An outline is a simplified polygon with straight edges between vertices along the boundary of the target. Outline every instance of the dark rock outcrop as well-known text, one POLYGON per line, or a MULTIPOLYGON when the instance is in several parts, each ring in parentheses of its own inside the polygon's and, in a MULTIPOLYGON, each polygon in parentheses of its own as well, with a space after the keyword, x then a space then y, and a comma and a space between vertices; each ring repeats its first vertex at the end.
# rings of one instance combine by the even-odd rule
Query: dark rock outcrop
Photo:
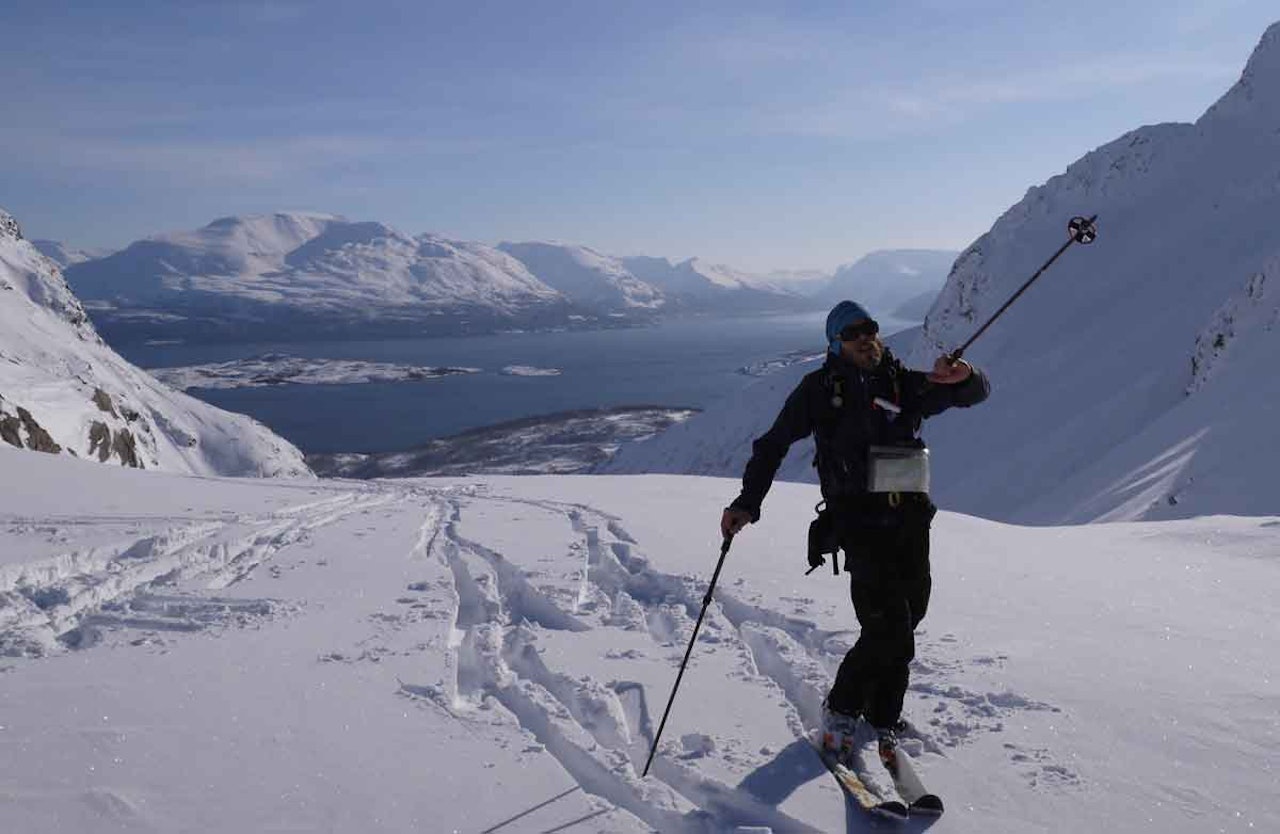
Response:
POLYGON ((16 447, 51 453, 60 453, 62 448, 25 408, 16 407, 16 415, 0 415, 0 438, 16 447), (25 442, 23 438, 23 430, 26 434, 25 442))

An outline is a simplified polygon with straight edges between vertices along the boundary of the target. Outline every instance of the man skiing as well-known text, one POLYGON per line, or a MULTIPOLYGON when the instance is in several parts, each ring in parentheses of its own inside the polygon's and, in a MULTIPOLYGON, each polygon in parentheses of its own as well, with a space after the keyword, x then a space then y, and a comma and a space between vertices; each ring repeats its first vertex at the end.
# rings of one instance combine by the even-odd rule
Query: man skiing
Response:
POLYGON ((883 756, 894 747, 914 651, 914 630, 925 615, 930 595, 929 528, 936 509, 928 494, 928 452, 918 435, 922 420, 952 407, 967 407, 986 400, 990 390, 986 376, 966 362, 939 356, 930 374, 905 368, 880 341, 877 321, 858 303, 843 300, 832 309, 825 324, 829 350, 823 367, 805 376, 789 396, 771 428, 754 442, 741 493, 722 514, 721 531, 728 538, 759 519, 762 502, 790 445, 812 433, 815 437, 815 461, 825 508, 810 528, 810 567, 824 564, 824 553, 845 552, 845 569, 851 576, 851 598, 862 631, 844 658, 823 707, 823 745, 836 751, 851 743, 859 715, 878 730, 883 756))

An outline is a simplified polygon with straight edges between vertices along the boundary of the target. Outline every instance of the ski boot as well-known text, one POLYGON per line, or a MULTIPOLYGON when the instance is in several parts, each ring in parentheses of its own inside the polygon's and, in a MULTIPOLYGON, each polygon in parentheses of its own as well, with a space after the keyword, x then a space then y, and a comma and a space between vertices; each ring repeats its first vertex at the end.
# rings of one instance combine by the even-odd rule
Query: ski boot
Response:
POLYGON ((877 747, 880 760, 891 774, 896 774, 898 769, 898 761, 897 757, 898 739, 897 727, 906 723, 900 721, 889 727, 874 727, 877 737, 877 747))
POLYGON ((824 701, 822 709, 822 730, 821 737, 823 749, 835 755, 842 761, 849 761, 856 748, 856 732, 859 719, 857 715, 853 715, 833 709, 824 701))

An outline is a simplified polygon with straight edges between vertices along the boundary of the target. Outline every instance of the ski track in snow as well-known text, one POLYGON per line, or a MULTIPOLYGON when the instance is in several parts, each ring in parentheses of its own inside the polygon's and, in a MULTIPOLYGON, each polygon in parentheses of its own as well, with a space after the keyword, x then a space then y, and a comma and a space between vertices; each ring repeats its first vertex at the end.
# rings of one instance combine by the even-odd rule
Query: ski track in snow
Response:
MULTIPOLYGON (((0 567, 0 656, 39 656, 96 645, 109 630, 130 629, 143 633, 131 641, 136 645, 163 644, 162 632, 197 631, 221 625, 244 625, 288 613, 294 606, 277 600, 233 598, 206 593, 228 588, 268 562, 285 546, 305 539, 311 531, 395 499, 393 493, 347 492, 319 501, 293 506, 263 515, 238 515, 224 521, 204 520, 157 530, 113 545, 85 548, 47 558, 0 567)), ((88 517, 23 521, 56 530, 59 526, 100 523, 88 517)), ((141 527, 158 522, 153 518, 134 520, 141 527)))
MULTIPOLYGON (((812 831, 812 827, 753 794, 750 773, 736 787, 703 775, 688 761, 706 754, 681 748, 696 737, 667 729, 647 781, 639 778, 657 724, 653 711, 666 696, 629 681, 604 682, 565 674, 548 666, 537 646, 538 633, 611 629, 647 633, 656 651, 670 656, 673 675, 702 603, 706 580, 653 570, 637 542, 616 517, 584 505, 487 496, 481 500, 506 502, 565 517, 578 539, 569 548, 570 563, 583 566, 563 582, 573 588, 540 588, 537 579, 495 551, 458 532, 473 494, 449 497, 434 512, 442 524, 424 552, 443 561, 453 579, 452 681, 431 685, 402 684, 402 694, 428 700, 463 721, 477 719, 496 702, 589 794, 663 832, 720 831, 743 825, 767 826, 776 832, 812 831)), ((740 655, 741 683, 770 687, 781 695, 786 722, 798 738, 819 724, 820 704, 854 633, 819 629, 814 622, 757 605, 722 586, 717 589, 698 641, 700 651, 723 649, 740 655)), ((963 665, 999 666, 1001 657, 958 658, 954 637, 920 638, 908 706, 927 713, 903 742, 909 754, 942 754, 985 733, 999 733, 1012 718, 1026 711, 1058 711, 1055 707, 1012 692, 974 692, 949 679, 963 665)), ((1047 790, 1078 787, 1081 778, 1046 750, 1024 750, 1006 743, 1010 760, 1021 766, 1030 784, 1047 790)), ((862 766, 872 787, 890 791, 887 774, 862 766)), ((613 657, 644 656, 631 648, 613 657)), ((716 740, 699 736, 714 751, 716 740)))
MULTIPOLYGON (((608 649, 603 656, 626 659, 663 656, 674 674, 702 604, 706 579, 656 571, 620 519, 585 505, 492 496, 481 486, 439 488, 408 485, 366 487, 274 512, 207 519, 136 519, 135 538, 0 568, 0 656, 35 656, 91 648, 111 633, 137 645, 166 645, 166 634, 251 625, 287 615, 303 604, 266 598, 240 598, 219 593, 259 569, 284 570, 271 560, 281 549, 354 514, 390 505, 421 514, 415 541, 405 555, 408 561, 435 564, 434 579, 409 585, 399 614, 372 614, 373 633, 358 644, 358 654, 331 652, 321 662, 375 662, 390 652, 389 634, 449 616, 445 675, 433 684, 401 681, 398 695, 429 703, 480 736, 487 725, 515 722, 536 741, 527 751, 546 751, 591 799, 592 814, 622 811, 663 832, 706 832, 761 825, 777 832, 809 832, 812 826, 781 811, 759 786, 800 741, 763 763, 726 741, 668 727, 647 780, 640 777, 666 695, 627 680, 602 681, 558 671, 538 648, 539 635, 613 630, 645 635, 653 649, 608 649), (575 538, 562 565, 575 566, 558 579, 525 569, 459 530, 468 508, 516 504, 562 519, 575 538), (695 760, 717 754, 744 776, 736 786, 704 774, 695 760)), ((768 687, 797 739, 819 723, 820 703, 854 633, 820 629, 813 621, 756 604, 745 589, 720 586, 715 594, 694 654, 725 651, 735 660, 737 685, 768 687)), ((1010 691, 977 692, 960 685, 953 677, 962 667, 1000 667, 1003 657, 960 658, 953 636, 932 637, 920 635, 908 705, 918 728, 903 742, 911 755, 938 754, 992 732, 1023 712, 1057 712, 1055 707, 1010 691)), ((1082 779, 1046 750, 1004 745, 1010 759, 1038 790, 1076 789, 1082 779)), ((94 518, 22 519, 41 529, 95 523, 94 518)), ((863 766, 868 783, 887 790, 886 775, 863 766)))

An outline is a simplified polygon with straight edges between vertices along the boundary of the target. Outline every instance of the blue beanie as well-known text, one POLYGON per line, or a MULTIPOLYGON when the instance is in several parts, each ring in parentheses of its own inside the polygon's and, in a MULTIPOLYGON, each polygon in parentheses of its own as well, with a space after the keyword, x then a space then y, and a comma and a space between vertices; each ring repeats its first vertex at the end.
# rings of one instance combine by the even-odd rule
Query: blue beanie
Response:
POLYGON ((826 322, 826 335, 828 342, 828 352, 836 355, 840 354, 840 334, 847 325, 864 320, 874 320, 869 312, 858 303, 849 300, 845 300, 838 303, 829 313, 826 322))

